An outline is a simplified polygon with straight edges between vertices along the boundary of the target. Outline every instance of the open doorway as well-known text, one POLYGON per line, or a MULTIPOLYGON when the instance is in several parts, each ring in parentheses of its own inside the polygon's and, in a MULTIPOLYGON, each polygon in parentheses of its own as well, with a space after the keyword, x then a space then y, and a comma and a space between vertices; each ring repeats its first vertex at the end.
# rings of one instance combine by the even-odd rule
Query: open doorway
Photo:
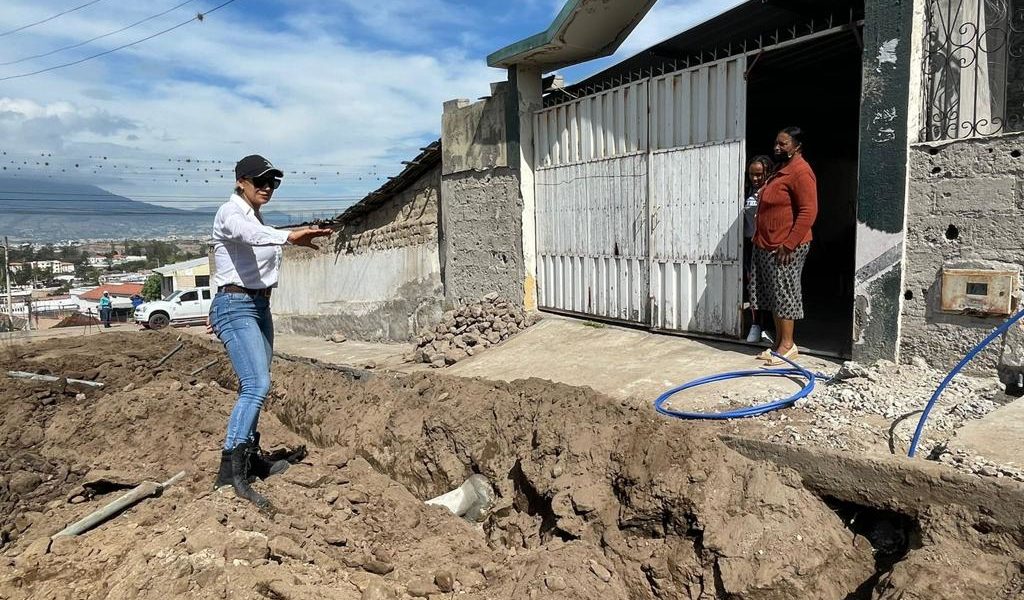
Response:
MULTIPOLYGON (((796 324, 796 343, 809 352, 848 358, 852 348, 853 290, 855 253, 862 53, 858 38, 851 32, 842 32, 810 40, 749 59, 747 118, 747 158, 760 154, 771 154, 776 132, 791 125, 800 126, 806 133, 805 157, 815 172, 818 184, 819 212, 813 231, 814 238, 803 274, 805 318, 796 324)), ((762 319, 770 324, 770 315, 762 319)))

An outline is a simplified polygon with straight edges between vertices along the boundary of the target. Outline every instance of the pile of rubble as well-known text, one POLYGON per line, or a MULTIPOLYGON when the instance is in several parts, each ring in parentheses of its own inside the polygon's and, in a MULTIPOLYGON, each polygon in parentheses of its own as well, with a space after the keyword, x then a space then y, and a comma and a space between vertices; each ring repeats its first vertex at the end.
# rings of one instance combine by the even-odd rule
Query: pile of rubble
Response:
MULTIPOLYGON (((778 428, 770 440, 788 443, 807 444, 842 450, 863 450, 872 445, 888 445, 897 454, 905 452, 920 416, 921 411, 945 374, 930 368, 921 360, 899 365, 883 360, 868 367, 854 362, 846 362, 829 381, 819 384, 812 395, 795 403, 800 413, 770 417, 769 428, 778 428)), ((930 416, 927 429, 919 451, 926 454, 941 444, 966 422, 980 418, 993 411, 1006 401, 1001 385, 996 377, 974 377, 961 374, 950 382, 930 416)))
POLYGON ((491 346, 496 345, 539 321, 540 315, 528 314, 521 308, 492 292, 478 302, 445 312, 440 323, 432 330, 425 330, 415 340, 413 360, 428 363, 436 369, 454 364, 491 346))

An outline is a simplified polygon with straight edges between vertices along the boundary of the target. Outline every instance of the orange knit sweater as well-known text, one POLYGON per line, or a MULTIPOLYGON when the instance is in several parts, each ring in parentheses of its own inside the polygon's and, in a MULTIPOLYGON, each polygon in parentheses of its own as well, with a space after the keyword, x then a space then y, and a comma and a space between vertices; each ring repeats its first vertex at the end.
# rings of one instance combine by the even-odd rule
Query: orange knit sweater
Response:
POLYGON ((798 154, 791 159, 772 176, 762 189, 757 209, 756 228, 753 243, 757 246, 767 250, 774 250, 782 246, 792 251, 798 246, 812 241, 811 229, 816 219, 818 207, 816 178, 809 164, 798 154))

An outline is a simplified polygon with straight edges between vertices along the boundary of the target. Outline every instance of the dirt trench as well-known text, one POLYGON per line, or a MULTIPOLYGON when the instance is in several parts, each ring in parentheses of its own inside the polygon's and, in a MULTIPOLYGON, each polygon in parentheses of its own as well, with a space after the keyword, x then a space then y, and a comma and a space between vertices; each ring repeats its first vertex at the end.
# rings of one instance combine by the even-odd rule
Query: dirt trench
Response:
POLYGON ((225 420, 234 398, 226 360, 195 377, 190 370, 221 355, 216 346, 194 340, 158 370, 151 366, 177 344, 173 336, 157 334, 109 336, 98 373, 94 342, 55 340, 0 352, 0 368, 78 375, 105 380, 104 390, 74 391, 61 384, 16 381, 0 392, 0 511, 0 598, 410 598, 617 598, 684 599, 735 598, 1018 598, 1022 590, 1024 555, 1015 532, 978 527, 977 506, 911 516, 812 494, 795 471, 743 457, 718 440, 714 426, 668 421, 586 390, 538 380, 497 383, 427 374, 398 377, 383 375, 357 381, 343 373, 282 361, 275 362, 273 391, 261 423, 265 446, 305 442, 313 447, 307 462, 257 485, 281 511, 269 518, 228 493, 209 491, 225 420), (118 480, 159 479, 180 468, 190 471, 187 481, 78 539, 49 542, 48 535, 116 496, 116 492, 82 495, 81 483, 99 472, 116 472, 118 480), (499 501, 482 524, 469 523, 421 501, 455 488, 471 473, 481 473, 495 485, 499 501))

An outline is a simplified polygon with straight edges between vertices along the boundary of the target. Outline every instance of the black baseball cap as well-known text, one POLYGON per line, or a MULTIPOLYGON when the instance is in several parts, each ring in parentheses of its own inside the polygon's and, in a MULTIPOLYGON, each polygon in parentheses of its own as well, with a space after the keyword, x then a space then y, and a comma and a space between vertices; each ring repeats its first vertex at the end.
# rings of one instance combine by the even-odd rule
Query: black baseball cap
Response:
POLYGON ((269 174, 280 178, 284 176, 283 171, 273 166, 271 162, 265 158, 259 155, 249 155, 240 160, 236 165, 235 170, 236 180, 247 178, 254 178, 269 174))

